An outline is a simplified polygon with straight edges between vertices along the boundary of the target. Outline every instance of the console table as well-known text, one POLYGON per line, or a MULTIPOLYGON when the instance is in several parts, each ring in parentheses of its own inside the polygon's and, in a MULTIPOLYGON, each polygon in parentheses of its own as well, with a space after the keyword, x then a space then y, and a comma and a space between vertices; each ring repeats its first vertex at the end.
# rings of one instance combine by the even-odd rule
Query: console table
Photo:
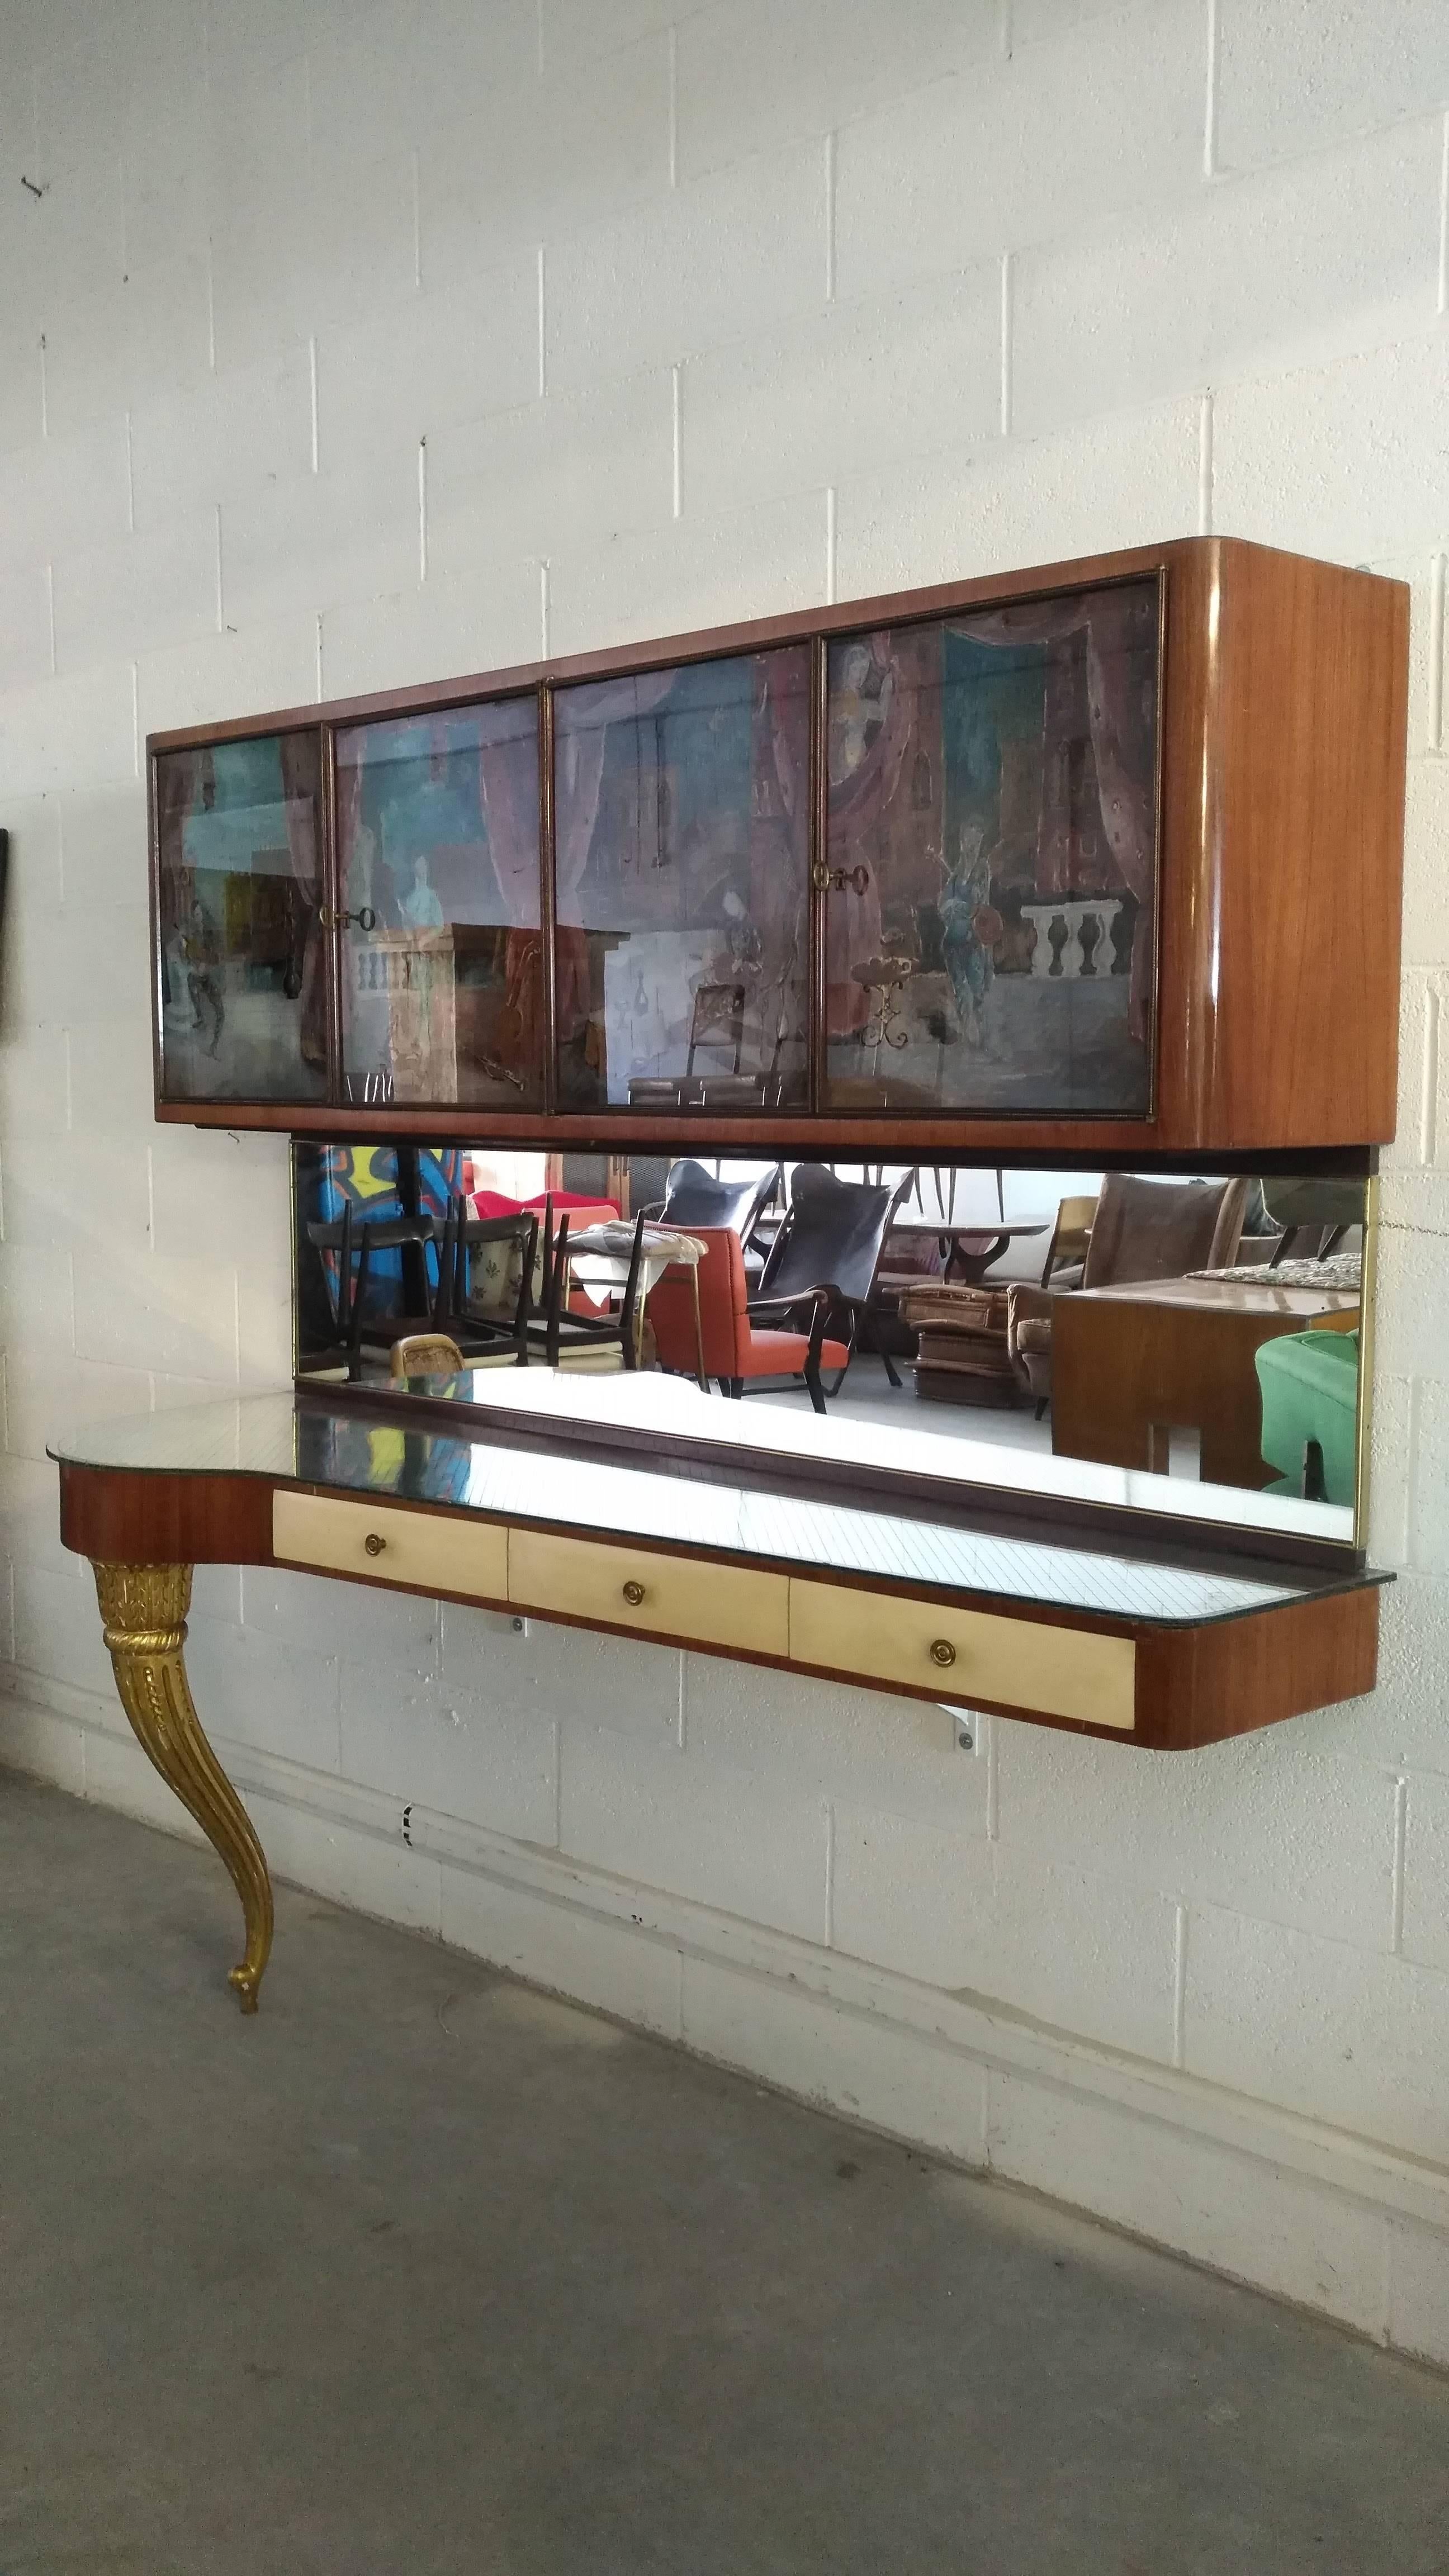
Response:
POLYGON ((1370 1690, 1375 1677, 1379 1574, 1266 1561, 1164 1562, 1145 1532, 1117 1553, 995 1529, 971 1487, 933 1511, 843 1508, 761 1467, 617 1463, 495 1424, 441 1426, 423 1407, 417 1428, 400 1407, 284 1392, 111 1422, 57 1441, 63 1542, 91 1560, 119 1694, 138 1741, 225 1861, 243 1905, 246 1948, 230 1977, 244 2011, 254 2011, 273 1933, 267 1862, 241 1802, 209 1746, 190 1695, 182 1656, 194 1563, 272 1565, 562 1621, 928 1699, 960 1703, 1149 1748, 1186 1749, 1370 1690))

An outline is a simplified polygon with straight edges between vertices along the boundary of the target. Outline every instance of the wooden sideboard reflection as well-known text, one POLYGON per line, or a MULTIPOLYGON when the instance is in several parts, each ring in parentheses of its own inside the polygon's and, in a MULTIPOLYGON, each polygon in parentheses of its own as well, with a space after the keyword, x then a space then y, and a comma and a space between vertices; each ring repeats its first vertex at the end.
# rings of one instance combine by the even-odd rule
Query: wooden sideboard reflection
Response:
POLYGON ((1286 1287, 1263 1283, 1191 1278, 1084 1288, 1056 1299, 1053 1330, 1052 1447, 1056 1454, 1166 1473, 1172 1432, 1197 1433, 1203 1482, 1253 1489, 1267 1485, 1273 1472, 1262 1456, 1263 1422, 1255 1356, 1266 1341, 1311 1330, 1355 1331, 1360 1321, 1360 1292, 1353 1289, 1286 1287))

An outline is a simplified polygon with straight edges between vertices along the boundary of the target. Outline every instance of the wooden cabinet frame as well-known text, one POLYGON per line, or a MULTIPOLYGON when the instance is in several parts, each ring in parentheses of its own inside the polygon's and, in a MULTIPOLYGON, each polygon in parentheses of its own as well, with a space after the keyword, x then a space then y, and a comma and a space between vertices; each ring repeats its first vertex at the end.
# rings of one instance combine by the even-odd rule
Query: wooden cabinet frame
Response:
POLYGON ((398 1137, 637 1152, 676 1148, 1142 1162, 1373 1148, 1394 1134, 1409 592, 1399 583, 1224 538, 1192 538, 1041 569, 939 586, 429 685, 154 735, 148 738, 156 1115, 165 1122, 281 1130, 316 1137, 398 1137), (557 686, 808 641, 812 646, 810 801, 812 878, 825 847, 825 648, 831 638, 1147 577, 1160 582, 1157 966, 1152 1107, 1145 1118, 822 1109, 826 982, 821 892, 810 892, 810 1108, 738 1113, 607 1107, 561 1113, 555 1103, 553 692, 557 686), (545 1109, 527 1113, 449 1103, 362 1107, 343 1098, 336 760, 339 727, 531 692, 539 698, 545 1109), (327 912, 327 1103, 162 1098, 157 757, 169 751, 316 728, 322 741, 322 897, 327 912))

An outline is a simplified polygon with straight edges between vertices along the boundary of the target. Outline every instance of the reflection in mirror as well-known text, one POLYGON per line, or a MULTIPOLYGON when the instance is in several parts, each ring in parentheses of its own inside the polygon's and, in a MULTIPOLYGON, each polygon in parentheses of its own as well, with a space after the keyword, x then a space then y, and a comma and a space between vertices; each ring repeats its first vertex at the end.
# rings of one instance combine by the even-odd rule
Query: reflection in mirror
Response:
POLYGON ((162 754, 156 760, 159 1021, 163 1096, 168 1099, 292 1100, 325 1096, 327 1043, 319 906, 320 737, 310 731, 237 740, 162 754))
POLYGON ((301 1374, 441 1389, 477 1405, 814 1461, 959 1480, 1352 1544, 1358 1499, 1360 1329, 1372 1236, 1366 1183, 1311 1176, 1214 1177, 570 1155, 294 1145, 298 1351, 301 1374))
POLYGON ((343 729, 337 737, 338 823, 344 907, 343 1064, 345 1095, 361 1104, 454 1102, 536 1108, 542 1104, 542 952, 540 922, 537 700, 531 695, 343 729))
POLYGON ((827 1101, 837 1108, 959 1108, 1145 1116, 1149 1112, 1157 873, 1158 581, 1148 579, 836 639, 828 654, 827 1101))
POLYGON ((561 1106, 732 1109, 803 1105, 807 1082, 809 649, 801 646, 558 690, 555 699, 558 1081, 561 1106))

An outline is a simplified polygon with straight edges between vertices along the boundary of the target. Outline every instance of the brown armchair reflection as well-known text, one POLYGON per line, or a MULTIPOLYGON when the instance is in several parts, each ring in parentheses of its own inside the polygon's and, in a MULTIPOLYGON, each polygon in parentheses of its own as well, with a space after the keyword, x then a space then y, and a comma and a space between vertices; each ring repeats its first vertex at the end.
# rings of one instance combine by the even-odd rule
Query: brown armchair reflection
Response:
MULTIPOLYGON (((1085 1288, 1178 1278, 1192 1270, 1224 1268, 1235 1258, 1249 1187, 1247 1180, 1161 1182, 1115 1173, 1106 1176, 1092 1223, 1080 1283, 1085 1288)), ((1035 1399, 1038 1420, 1045 1412, 1051 1396, 1053 1315, 1056 1298, 1071 1289, 1021 1284, 1010 1287, 1007 1299, 1007 1350, 1018 1380, 1035 1399)))

